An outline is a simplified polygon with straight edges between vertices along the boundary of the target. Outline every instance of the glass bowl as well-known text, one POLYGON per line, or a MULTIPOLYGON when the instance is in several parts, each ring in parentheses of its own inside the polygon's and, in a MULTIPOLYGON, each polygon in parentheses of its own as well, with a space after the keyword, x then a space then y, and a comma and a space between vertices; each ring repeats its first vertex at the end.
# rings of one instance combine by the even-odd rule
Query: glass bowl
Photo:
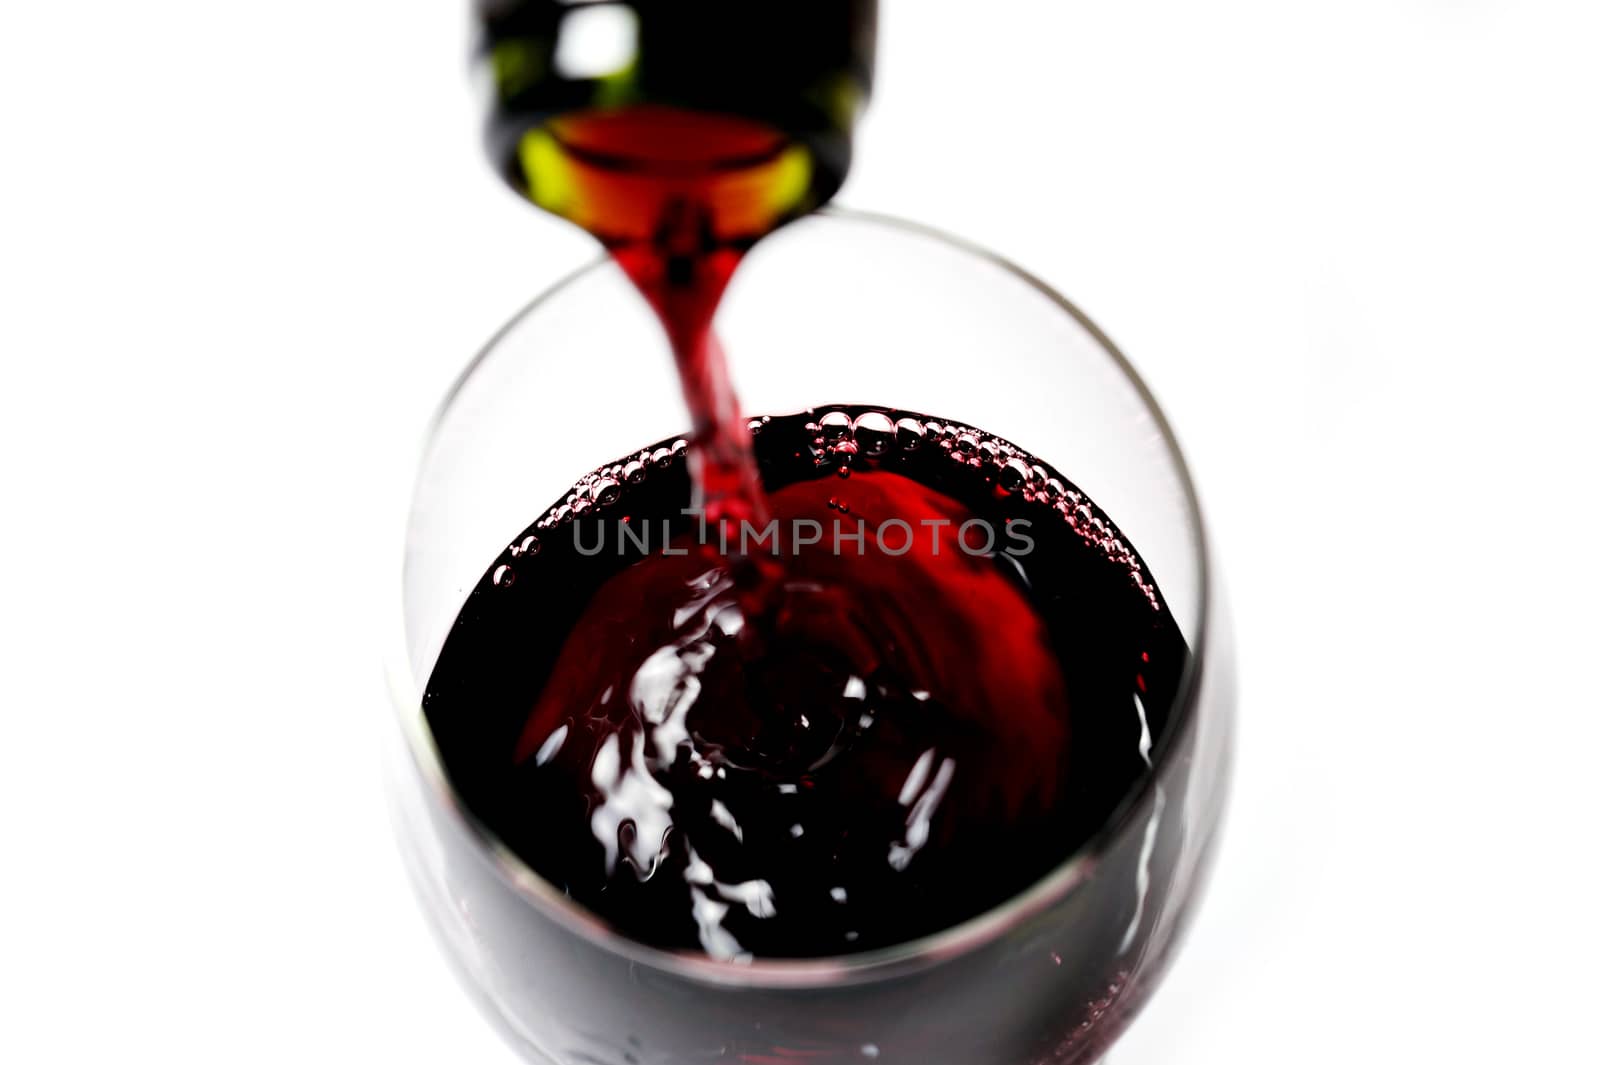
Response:
POLYGON ((761 242, 735 276, 717 320, 746 413, 760 416, 837 403, 875 403, 956 419, 1002 436, 1059 468, 1106 511, 1143 556, 1192 652, 1169 719, 1149 757, 1153 766, 1086 845, 1026 891, 993 910, 915 942, 834 958, 736 963, 651 948, 619 935, 538 876, 461 806, 442 767, 421 711, 421 693, 467 593, 510 540, 586 472, 686 427, 671 357, 656 322, 620 270, 604 259, 568 277, 515 316, 468 366, 444 400, 427 440, 406 526, 400 644, 389 671, 401 728, 391 785, 402 848, 424 907, 465 982, 510 1041, 531 1061, 594 1065, 685 1065, 714 1062, 874 1062, 886 1065, 1035 1065, 1095 1061, 1154 989, 1196 903, 1223 808, 1233 712, 1232 662, 1196 495, 1171 429, 1130 364, 1082 313, 1029 274, 987 252, 915 224, 833 210, 798 221, 761 242))

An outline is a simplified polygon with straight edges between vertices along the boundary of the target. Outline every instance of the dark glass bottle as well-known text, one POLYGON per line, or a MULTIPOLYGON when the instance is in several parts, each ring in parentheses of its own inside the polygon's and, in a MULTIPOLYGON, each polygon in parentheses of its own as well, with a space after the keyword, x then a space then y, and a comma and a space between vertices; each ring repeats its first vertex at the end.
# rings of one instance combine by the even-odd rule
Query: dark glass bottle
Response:
POLYGON ((679 203, 701 204, 718 244, 744 244, 827 201, 841 185, 850 165, 853 126, 871 91, 877 0, 600 0, 473 0, 478 30, 475 53, 486 88, 486 144, 496 168, 513 187, 539 205, 584 227, 612 246, 648 238, 679 203))

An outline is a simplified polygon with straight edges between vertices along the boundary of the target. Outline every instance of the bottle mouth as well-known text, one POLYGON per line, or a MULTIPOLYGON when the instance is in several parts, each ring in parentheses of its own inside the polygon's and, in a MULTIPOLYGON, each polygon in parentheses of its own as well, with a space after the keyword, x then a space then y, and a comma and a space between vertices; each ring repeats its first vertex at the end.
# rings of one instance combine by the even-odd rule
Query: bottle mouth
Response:
MULTIPOLYGON (((871 950, 820 958, 760 958, 747 962, 721 961, 697 952, 666 950, 627 937, 594 913, 579 906, 534 871, 468 810, 449 781, 421 708, 421 701, 411 674, 403 626, 393 643, 398 651, 390 655, 389 681, 412 762, 437 799, 437 805, 489 860, 504 883, 543 916, 615 956, 704 985, 733 988, 805 989, 862 984, 895 978, 977 951, 1033 916, 1049 910, 1091 877, 1101 856, 1149 816, 1159 785, 1196 728, 1202 676, 1208 661, 1213 600, 1209 550, 1194 484, 1172 428, 1145 383, 1120 350, 1072 303, 1031 274, 995 253, 927 226, 890 217, 829 207, 818 214, 831 222, 878 227, 937 241, 1007 272, 1042 295, 1091 334, 1108 360, 1134 389, 1175 472, 1188 525, 1192 530, 1198 595, 1189 657, 1172 702, 1169 724, 1150 752, 1150 767, 1088 840, 1029 887, 985 912, 927 936, 871 950)), ((442 402, 430 428, 431 439, 466 382, 507 331, 606 262, 602 260, 573 272, 526 306, 475 357, 442 402)))
POLYGON ((813 205, 817 169, 810 149, 775 127, 744 117, 695 111, 657 104, 636 104, 564 113, 524 132, 516 149, 523 191, 535 204, 584 228, 608 245, 652 240, 665 221, 687 204, 703 215, 715 241, 730 244, 751 242, 813 205))
POLYGON ((790 146, 790 138, 774 127, 752 119, 656 104, 642 103, 617 108, 585 110, 556 116, 541 127, 564 152, 590 166, 604 169, 642 172, 664 177, 705 175, 757 166, 770 162, 790 146))

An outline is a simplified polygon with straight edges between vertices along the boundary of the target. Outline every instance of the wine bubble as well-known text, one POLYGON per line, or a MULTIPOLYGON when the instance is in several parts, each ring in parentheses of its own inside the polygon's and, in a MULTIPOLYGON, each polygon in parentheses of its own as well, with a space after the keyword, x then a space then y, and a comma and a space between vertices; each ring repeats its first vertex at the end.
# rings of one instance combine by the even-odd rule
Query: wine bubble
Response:
POLYGON ((902 450, 913 451, 920 447, 924 439, 926 430, 923 425, 914 418, 904 417, 895 422, 897 444, 902 450))
POLYGON ((1000 470, 998 481, 999 487, 1006 492, 1013 493, 1023 490, 1029 482, 1030 472, 1026 463, 1019 459, 1011 458, 1000 470))
POLYGON ((845 411, 831 411, 819 420, 820 433, 824 444, 831 446, 835 446, 849 438, 852 430, 852 419, 845 411))
POLYGON ((882 411, 870 411, 857 416, 852 423, 852 429, 855 440, 862 454, 867 457, 876 457, 885 453, 895 438, 896 430, 894 422, 882 411))
POLYGON ((494 571, 491 579, 494 586, 499 587, 508 587, 515 583, 515 572, 509 564, 501 564, 494 571))

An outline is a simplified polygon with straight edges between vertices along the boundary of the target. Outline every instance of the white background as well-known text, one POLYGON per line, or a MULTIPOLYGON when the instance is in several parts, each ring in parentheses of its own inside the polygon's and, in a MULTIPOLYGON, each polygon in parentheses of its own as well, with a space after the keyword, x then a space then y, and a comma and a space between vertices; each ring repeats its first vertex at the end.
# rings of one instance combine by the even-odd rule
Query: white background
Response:
MULTIPOLYGON (((1115 1052, 1114 1063, 1595 1061, 1597 684, 1594 397, 1600 281, 1600 16, 1592 3, 1545 0, 886 1, 878 94, 843 201, 931 222, 1002 251, 1059 286, 1105 326, 1156 387, 1197 467, 1234 602, 1243 684, 1237 788, 1214 889, 1167 986, 1115 1052)), ((0 1061, 509 1062, 445 971, 403 886, 379 787, 376 749, 388 719, 379 658, 395 590, 396 510, 428 411, 458 367, 513 308, 590 254, 586 239, 514 201, 480 161, 465 74, 463 3, 7 2, 0 13, 0 939, 0 1061)))

